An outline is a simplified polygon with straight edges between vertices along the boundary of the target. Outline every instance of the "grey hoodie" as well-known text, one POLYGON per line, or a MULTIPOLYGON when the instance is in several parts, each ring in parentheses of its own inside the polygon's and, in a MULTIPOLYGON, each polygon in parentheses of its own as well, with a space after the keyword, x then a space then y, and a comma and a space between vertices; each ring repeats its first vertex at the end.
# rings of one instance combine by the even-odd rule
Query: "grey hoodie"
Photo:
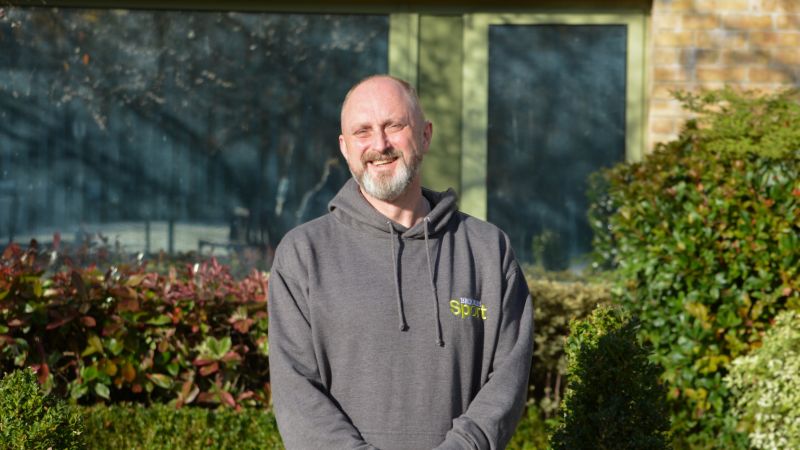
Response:
POLYGON ((329 204, 329 214, 291 230, 278 246, 269 284, 270 369, 275 415, 287 449, 504 449, 524 409, 532 348, 532 307, 528 289, 505 234, 494 226, 457 211, 455 193, 422 190, 432 207, 425 220, 409 229, 387 219, 367 203, 352 178, 329 204))

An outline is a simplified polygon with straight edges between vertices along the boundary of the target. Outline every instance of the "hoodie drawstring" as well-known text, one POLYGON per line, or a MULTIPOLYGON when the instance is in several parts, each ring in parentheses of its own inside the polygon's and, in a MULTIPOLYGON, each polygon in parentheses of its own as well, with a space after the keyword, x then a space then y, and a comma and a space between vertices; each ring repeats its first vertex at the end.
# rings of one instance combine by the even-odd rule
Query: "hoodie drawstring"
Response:
POLYGON ((430 284, 433 295, 433 305, 435 314, 437 330, 436 344, 441 347, 444 346, 442 335, 442 329, 439 312, 438 303, 438 296, 436 287, 434 282, 434 278, 430 255, 429 238, 428 228, 430 224, 430 219, 427 217, 423 218, 425 223, 424 230, 424 238, 425 242, 427 263, 428 267, 430 284))
POLYGON ((392 257, 392 261, 394 272, 394 280, 399 322, 399 331, 405 331, 408 327, 404 314, 403 305, 400 292, 399 281, 399 275, 397 261, 398 256, 395 251, 395 233, 391 221, 386 221, 390 231, 390 242, 392 257))
MULTIPOLYGON (((443 347, 444 345, 442 334, 442 328, 438 305, 438 295, 434 280, 433 266, 431 261, 429 241, 429 233, 428 228, 430 224, 430 219, 425 216, 423 225, 427 264, 429 275, 429 279, 431 290, 433 294, 433 305, 436 322, 436 345, 443 347)), ((400 332, 409 329, 404 314, 403 304, 400 291, 400 287, 398 265, 398 255, 395 250, 395 245, 396 235, 393 227, 391 221, 387 221, 390 233, 390 244, 394 276, 395 291, 397 303, 399 326, 400 332)))

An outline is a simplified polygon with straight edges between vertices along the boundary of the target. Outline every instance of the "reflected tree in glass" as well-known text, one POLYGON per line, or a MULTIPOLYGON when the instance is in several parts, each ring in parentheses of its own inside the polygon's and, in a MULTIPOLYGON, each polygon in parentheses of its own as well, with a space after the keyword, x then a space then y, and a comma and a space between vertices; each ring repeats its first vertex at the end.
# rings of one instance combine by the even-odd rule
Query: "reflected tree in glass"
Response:
POLYGON ((488 218, 507 232, 518 255, 523 261, 540 263, 548 269, 559 270, 580 264, 580 256, 591 250, 591 233, 586 216, 588 205, 586 198, 587 178, 594 171, 625 159, 626 27, 624 25, 509 25, 491 26, 489 32, 489 109, 487 187, 488 195, 488 218))
POLYGON ((325 212, 327 203, 350 174, 339 156, 337 141, 340 103, 348 87, 365 75, 387 71, 388 17, 384 16, 33 8, 11 7, 0 22, 0 240, 23 239, 59 231, 76 236, 93 230, 117 235, 130 251, 197 250, 200 244, 252 247, 267 255, 288 229, 325 212))

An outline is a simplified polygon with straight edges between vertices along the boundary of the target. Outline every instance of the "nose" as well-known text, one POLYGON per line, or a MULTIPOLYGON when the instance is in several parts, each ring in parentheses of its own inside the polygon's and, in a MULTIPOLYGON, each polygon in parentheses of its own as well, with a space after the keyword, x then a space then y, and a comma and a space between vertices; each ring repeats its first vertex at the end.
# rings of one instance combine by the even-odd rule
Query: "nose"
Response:
POLYGON ((373 150, 381 152, 385 151, 389 146, 388 137, 384 130, 380 130, 373 134, 373 140, 371 144, 373 150))

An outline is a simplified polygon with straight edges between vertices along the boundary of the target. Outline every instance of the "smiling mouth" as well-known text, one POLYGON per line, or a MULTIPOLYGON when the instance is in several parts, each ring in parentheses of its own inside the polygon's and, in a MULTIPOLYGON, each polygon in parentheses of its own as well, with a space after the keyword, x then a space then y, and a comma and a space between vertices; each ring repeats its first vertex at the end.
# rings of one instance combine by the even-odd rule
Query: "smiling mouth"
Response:
POLYGON ((369 162, 369 164, 376 166, 382 166, 393 162, 398 158, 391 158, 393 159, 374 160, 369 162))

